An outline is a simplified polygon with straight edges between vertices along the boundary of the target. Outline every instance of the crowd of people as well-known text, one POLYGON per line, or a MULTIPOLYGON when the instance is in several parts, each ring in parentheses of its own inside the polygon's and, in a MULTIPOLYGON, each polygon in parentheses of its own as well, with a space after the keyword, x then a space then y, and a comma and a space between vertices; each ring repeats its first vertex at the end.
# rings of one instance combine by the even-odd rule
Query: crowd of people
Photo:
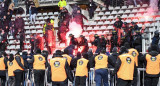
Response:
MULTIPOLYGON (((140 28, 134 21, 130 24, 123 22, 119 15, 114 24, 114 29, 110 32, 112 32, 111 39, 108 39, 106 34, 94 34, 93 40, 87 40, 85 36, 81 35, 83 31, 83 19, 89 20, 81 13, 80 7, 76 5, 73 6, 73 10, 71 15, 68 11, 64 6, 66 6, 65 0, 61 0, 58 5, 59 5, 61 11, 59 17, 59 22, 58 37, 61 43, 66 43, 68 35, 70 41, 68 46, 62 50, 56 50, 53 54, 53 47, 55 47, 54 26, 54 19, 47 19, 43 29, 43 37, 38 34, 31 34, 30 42, 31 44, 31 53, 25 52, 23 47, 25 38, 24 24, 24 20, 20 15, 16 16, 15 21, 11 21, 13 10, 14 3, 7 4, 9 3, 6 1, 2 2, 0 6, 1 11, 0 28, 0 72, 1 86, 5 86, 5 82, 6 83, 11 86, 19 86, 24 85, 25 80, 28 79, 34 78, 34 84, 37 86, 44 86, 45 72, 47 72, 47 82, 52 84, 52 86, 68 86, 68 80, 73 83, 74 86, 86 86, 86 81, 89 76, 90 68, 94 68, 95 74, 95 82, 96 86, 101 86, 102 84, 105 86, 113 86, 113 80, 109 83, 108 79, 109 79, 108 75, 110 75, 110 79, 114 79, 117 80, 116 86, 137 86, 137 80, 138 76, 137 72, 138 68, 146 68, 146 72, 143 74, 143 72, 140 72, 140 86, 157 86, 159 79, 160 57, 158 45, 159 41, 159 31, 155 31, 152 41, 151 45, 146 53, 142 53, 142 36, 144 33, 145 27, 140 28), (20 40, 20 48, 15 55, 11 53, 7 55, 5 52, 5 49, 7 45, 7 35, 12 35, 15 40, 20 40), (78 35, 70 32, 75 32, 72 27, 76 24, 76 28, 80 27, 78 34, 80 33, 79 38, 74 37, 78 35), (108 68, 114 69, 110 72, 108 72, 108 68), (88 46, 89 41, 92 45, 92 47, 88 46), (48 50, 44 50, 44 46, 46 46, 48 50), (143 75, 145 75, 144 82, 143 81, 143 75), (6 76, 10 77, 7 81, 6 76), (30 76, 28 77, 24 76, 27 74, 30 76), (52 54, 52 58, 48 57, 52 54), (110 50, 106 51, 108 47, 110 50), (75 51, 76 54, 72 53, 75 51)), ((33 25, 32 18, 35 23, 36 8, 33 1, 26 0, 26 13, 30 15, 30 20, 33 25)), ((88 4, 90 20, 94 17, 94 11, 97 7, 92 0, 88 4)))

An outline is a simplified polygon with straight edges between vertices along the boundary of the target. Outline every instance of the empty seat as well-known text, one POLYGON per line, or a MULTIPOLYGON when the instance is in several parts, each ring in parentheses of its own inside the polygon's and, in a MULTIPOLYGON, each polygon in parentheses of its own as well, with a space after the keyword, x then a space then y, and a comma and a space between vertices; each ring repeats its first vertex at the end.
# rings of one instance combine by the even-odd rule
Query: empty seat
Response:
POLYGON ((142 7, 148 7, 148 4, 143 4, 142 7))
POLYGON ((58 12, 54 12, 54 15, 58 15, 59 13, 58 12))
POLYGON ((127 17, 135 17, 135 15, 133 14, 131 14, 127 17))
POLYGON ((99 16, 103 16, 104 14, 104 12, 99 12, 98 14, 99 16))
POLYGON ((146 28, 147 27, 150 27, 150 23, 145 23, 146 28))
POLYGON ((107 29, 114 29, 114 27, 112 26, 108 26, 107 29))
POLYGON ((99 27, 97 26, 92 29, 94 30, 99 30, 99 27))
POLYGON ((90 27, 87 27, 87 30, 92 30, 94 28, 90 27))
POLYGON ((137 13, 139 11, 137 9, 133 9, 132 12, 133 13, 137 13))
POLYGON ((129 17, 125 14, 126 15, 122 15, 121 18, 127 18, 129 17))
POLYGON ((133 5, 129 5, 128 8, 130 9, 135 7, 133 5))
POLYGON ((110 24, 110 21, 105 21, 104 24, 110 24))
POLYGON ((127 6, 122 6, 121 10, 122 9, 127 9, 127 6))
POLYGON ((106 20, 108 18, 106 16, 102 16, 101 19, 102 20, 106 20))
POLYGON ((105 26, 101 26, 100 29, 103 30, 107 29, 107 27, 105 26))
POLYGON ((145 22, 145 20, 146 19, 142 18, 138 21, 141 22, 145 22))
POLYGON ((138 22, 140 20, 136 19, 131 20, 134 22, 138 22))
POLYGON ((98 8, 94 11, 100 11, 100 8, 98 8))
POLYGON ((146 9, 140 8, 138 12, 145 12, 145 10, 146 9))
POLYGON ((115 7, 116 10, 121 8, 119 7, 121 6, 119 6, 115 7))
POLYGON ((129 23, 133 22, 129 19, 125 20, 125 22, 129 23))
POLYGON ((140 27, 142 27, 142 24, 136 24, 140 27))
POLYGON ((112 11, 111 15, 112 14, 117 14, 117 11, 112 11))
POLYGON ((96 24, 98 25, 102 25, 105 24, 101 21, 100 21, 96 24))
POLYGON ((109 7, 108 9, 110 10, 113 10, 114 8, 110 6, 109 7))
POLYGON ((110 15, 112 13, 108 12, 105 12, 105 15, 110 15))
POLYGON ((123 10, 119 10, 118 14, 123 14, 125 12, 123 10))
POLYGON ((53 15, 53 12, 49 12, 48 15, 53 15))
POLYGON ((35 33, 36 33, 36 30, 33 30, 30 32, 35 33))
POLYGON ((160 20, 160 17, 156 17, 155 20, 158 21, 160 20))
POLYGON ((106 19, 114 19, 114 17, 112 16, 110 16, 106 19))
POLYGON ((129 10, 127 10, 123 13, 130 13, 132 11, 129 10))
POLYGON ((96 17, 95 20, 100 20, 100 17, 96 17))
POLYGON ((46 14, 48 13, 43 13, 44 16, 48 15, 46 14))
POLYGON ((97 31, 96 34, 101 35, 102 35, 102 31, 97 31))

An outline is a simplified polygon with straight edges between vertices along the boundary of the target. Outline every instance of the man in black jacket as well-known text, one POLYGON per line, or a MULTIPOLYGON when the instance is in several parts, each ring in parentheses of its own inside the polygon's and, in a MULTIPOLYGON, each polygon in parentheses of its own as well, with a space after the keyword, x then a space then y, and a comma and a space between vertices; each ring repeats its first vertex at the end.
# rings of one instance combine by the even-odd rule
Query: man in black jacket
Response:
POLYGON ((18 68, 14 71, 15 77, 15 86, 21 86, 19 85, 23 84, 24 76, 24 71, 26 71, 26 70, 23 58, 20 56, 20 50, 18 50, 18 52, 16 54, 14 59, 15 59, 19 67, 20 68, 18 68))
POLYGON ((80 35, 80 42, 78 43, 78 47, 81 48, 81 53, 87 53, 88 49, 89 49, 88 44, 88 42, 86 38, 84 37, 86 36, 80 35))
POLYGON ((0 51, 5 51, 7 43, 7 33, 4 32, 4 30, 0 30, 0 51))
POLYGON ((117 84, 116 86, 131 86, 131 81, 133 80, 133 76, 134 76, 136 72, 136 67, 135 69, 136 65, 134 61, 134 57, 128 54, 128 49, 126 47, 122 46, 120 49, 119 54, 119 58, 117 59, 113 74, 117 74, 118 77, 117 84), (122 70, 124 70, 123 68, 127 69, 125 71, 125 74, 122 74, 122 70), (125 65, 127 66, 124 66, 125 65))
POLYGON ((88 7, 89 14, 89 18, 92 19, 94 16, 94 11, 95 11, 97 7, 94 1, 93 0, 89 0, 88 7))
POLYGON ((64 58, 63 59, 62 52, 59 50, 58 49, 54 55, 54 57, 50 60, 50 64, 48 68, 48 82, 50 83, 52 80, 52 85, 55 86, 68 86, 68 78, 72 83, 73 81, 73 75, 68 64, 67 60, 64 58))
POLYGON ((158 52, 159 49, 157 45, 153 45, 148 49, 148 53, 143 56, 143 58, 142 58, 145 63, 146 67, 145 82, 144 81, 145 86, 157 86, 159 79, 160 71, 159 73, 160 65, 160 54, 158 52))
POLYGON ((93 42, 92 41, 92 45, 96 46, 97 48, 95 52, 95 53, 99 54, 102 48, 101 49, 100 39, 98 35, 99 34, 95 34, 94 36, 95 38, 93 42))

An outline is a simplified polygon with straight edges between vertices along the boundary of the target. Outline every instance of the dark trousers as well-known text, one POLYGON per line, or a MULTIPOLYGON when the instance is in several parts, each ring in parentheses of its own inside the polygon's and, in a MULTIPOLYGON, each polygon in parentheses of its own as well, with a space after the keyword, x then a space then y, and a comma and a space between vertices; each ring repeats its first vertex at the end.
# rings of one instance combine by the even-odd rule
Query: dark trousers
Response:
POLYGON ((75 86, 86 86, 86 76, 76 76, 75 82, 75 86))
POLYGON ((45 70, 34 70, 33 73, 34 71, 34 76, 35 86, 44 86, 44 82, 45 70))
POLYGON ((139 71, 136 71, 137 73, 134 74, 137 74, 133 77, 133 81, 131 82, 132 84, 132 86, 137 86, 137 76, 138 72, 139 71))
POLYGON ((89 17, 91 20, 94 16, 94 8, 89 8, 89 17))
POLYGON ((118 80, 117 78, 117 85, 115 86, 131 86, 131 80, 123 80, 119 78, 118 80))
POLYGON ((24 46, 24 44, 22 40, 20 40, 20 50, 23 50, 24 46))
POLYGON ((0 76, 1 82, 1 86, 5 86, 6 78, 6 76, 0 76))
POLYGON ((68 86, 68 81, 66 80, 63 82, 52 82, 52 86, 68 86))
POLYGON ((24 72, 20 70, 17 71, 14 71, 15 77, 15 86, 22 86, 23 82, 24 78, 23 80, 24 72))
POLYGON ((159 77, 147 77, 146 75, 145 80, 144 86, 157 86, 159 79, 159 77))
POLYGON ((96 86, 101 86, 103 80, 103 85, 105 86, 109 86, 108 83, 108 70, 106 69, 98 69, 96 70, 95 71, 95 78, 96 86))
POLYGON ((9 76, 8 85, 9 86, 15 86, 15 77, 13 76, 9 76))

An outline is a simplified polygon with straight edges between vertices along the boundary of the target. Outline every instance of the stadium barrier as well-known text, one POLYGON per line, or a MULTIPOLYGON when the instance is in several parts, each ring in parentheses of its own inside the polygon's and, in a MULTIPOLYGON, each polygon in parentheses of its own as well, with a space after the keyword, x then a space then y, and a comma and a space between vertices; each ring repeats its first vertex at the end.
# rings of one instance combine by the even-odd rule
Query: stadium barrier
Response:
MULTIPOLYGON (((32 77, 34 77, 33 70, 29 70, 29 68, 25 74, 24 85, 25 86, 35 86, 34 82, 34 78, 32 77)), ((95 80, 94 82, 95 73, 95 69, 93 68, 91 68, 89 72, 88 78, 86 80, 86 86, 95 86, 95 80)), ((116 86, 116 81, 117 83, 116 79, 117 79, 116 75, 114 76, 111 75, 111 72, 115 69, 111 68, 107 68, 106 70, 108 70, 108 80, 109 86, 116 86)), ((142 80, 142 81, 144 85, 145 70, 147 69, 143 68, 137 68, 137 74, 138 72, 137 81, 137 86, 140 86, 140 73, 141 71, 143 75, 142 80)), ((45 74, 44 85, 47 86, 52 86, 52 84, 47 82, 47 73, 48 69, 45 70, 45 74)), ((5 86, 10 86, 8 82, 9 78, 7 72, 6 75, 6 82, 5 86)), ((73 83, 68 80, 68 86, 76 86, 74 85, 75 81, 73 83)), ((160 86, 160 79, 159 82, 157 86, 160 86)), ((75 72, 75 71, 76 70, 71 71, 73 72, 73 76, 75 72)))

